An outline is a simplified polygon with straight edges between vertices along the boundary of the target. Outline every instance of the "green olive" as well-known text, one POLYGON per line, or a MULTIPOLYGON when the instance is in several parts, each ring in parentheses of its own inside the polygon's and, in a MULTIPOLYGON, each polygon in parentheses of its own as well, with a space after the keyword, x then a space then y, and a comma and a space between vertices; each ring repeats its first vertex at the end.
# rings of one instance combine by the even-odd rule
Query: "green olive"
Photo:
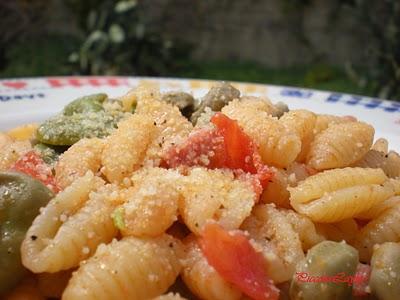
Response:
POLYGON ((206 107, 210 107, 212 111, 219 111, 227 104, 234 99, 240 99, 240 91, 238 90, 228 83, 224 82, 220 82, 211 88, 207 94, 205 95, 200 103, 191 117, 191 121, 195 124, 200 115, 204 112, 206 107))
POLYGON ((20 255, 20 246, 27 230, 31 225, 33 220, 39 213, 39 209, 47 204, 49 200, 53 197, 53 193, 44 185, 39 181, 25 174, 14 172, 0 172, 0 229, 1 233, 0 246, 0 294, 1 294, 12 288, 26 273, 26 269, 22 265, 20 255))
POLYGON ((102 103, 107 99, 107 95, 103 93, 99 93, 101 94, 94 94, 85 96, 77 99, 73 101, 66 106, 65 107, 62 114, 70 116, 77 113, 96 112, 104 110, 102 103))
POLYGON ((171 92, 163 95, 162 100, 174 105, 176 105, 185 117, 190 118, 190 117, 193 112, 195 103, 195 100, 191 94, 183 92, 171 92))
POLYGON ((400 299, 400 243, 387 242, 378 246, 374 249, 371 261, 371 275, 369 284, 372 292, 378 299, 383 300, 400 299))
POLYGON ((298 299, 307 300, 316 300, 351 299, 352 295, 352 280, 359 262, 357 250, 350 246, 342 242, 324 241, 311 248, 308 252, 306 258, 297 265, 295 273, 290 286, 290 296, 292 300, 298 299))
POLYGON ((97 111, 99 112, 83 113, 79 113, 67 116, 61 114, 47 120, 39 126, 35 137, 42 143, 53 145, 66 146, 71 145, 83 138, 88 138, 97 137, 101 138, 109 135, 117 125, 118 122, 122 115, 114 115, 104 111, 97 111))

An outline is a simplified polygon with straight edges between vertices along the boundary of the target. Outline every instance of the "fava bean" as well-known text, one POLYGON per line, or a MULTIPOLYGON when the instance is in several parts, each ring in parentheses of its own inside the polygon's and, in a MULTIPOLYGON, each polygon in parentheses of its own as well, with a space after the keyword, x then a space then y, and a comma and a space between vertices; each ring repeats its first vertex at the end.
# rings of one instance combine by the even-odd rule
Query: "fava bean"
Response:
POLYGON ((400 298, 400 243, 387 242, 378 246, 374 249, 371 261, 371 267, 372 267, 370 280, 369 284, 372 292, 379 300, 391 300, 400 298))
POLYGON ((37 132, 37 139, 42 143, 53 145, 67 146, 75 143, 83 138, 88 138, 97 137, 101 138, 109 135, 116 126, 120 116, 115 116, 103 111, 97 111, 99 112, 85 113, 77 113, 70 116, 58 115, 49 119, 40 125, 37 132))
POLYGON ((226 105, 231 101, 240 97, 240 91, 238 90, 228 83, 224 82, 220 82, 211 88, 207 94, 205 95, 193 114, 192 113, 191 119, 192 123, 196 123, 196 122, 200 115, 204 112, 206 107, 210 107, 212 111, 219 111, 226 105))
POLYGON ((107 99, 107 95, 103 93, 99 93, 101 94, 94 94, 81 97, 73 101, 64 107, 63 114, 69 116, 74 114, 77 113, 96 112, 104 110, 102 103, 107 99))
POLYGON ((193 113, 195 102, 195 100, 191 94, 183 92, 171 92, 163 95, 162 100, 166 102, 177 106, 181 112, 185 117, 190 118, 191 114, 193 113))
MULTIPOLYGON (((20 245, 25 236, 26 231, 30 227, 33 220, 39 213, 39 209, 47 204, 49 200, 53 197, 53 193, 44 185, 39 181, 25 174, 14 172, 0 172, 0 269, 0 295, 13 287, 25 275, 27 271, 22 265, 20 255, 20 245)), ((32 240, 38 237, 32 236, 32 240)))
POLYGON ((305 259, 297 265, 295 273, 291 283, 290 292, 290 296, 292 300, 302 299, 303 300, 316 300, 351 299, 352 295, 352 280, 357 268, 358 261, 358 253, 356 249, 342 242, 324 241, 309 249, 305 259))

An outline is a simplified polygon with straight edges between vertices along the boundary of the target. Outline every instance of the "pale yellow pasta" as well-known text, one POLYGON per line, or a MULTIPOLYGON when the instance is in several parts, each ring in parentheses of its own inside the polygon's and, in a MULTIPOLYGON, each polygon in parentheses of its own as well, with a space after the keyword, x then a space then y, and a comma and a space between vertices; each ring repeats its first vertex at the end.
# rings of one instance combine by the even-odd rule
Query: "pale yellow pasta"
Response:
POLYGON ((300 152, 301 148, 301 141, 296 132, 288 129, 276 118, 272 117, 266 112, 247 104, 242 103, 238 100, 234 100, 222 109, 222 112, 231 118, 237 120, 243 129, 255 142, 259 147, 260 154, 264 163, 280 167, 285 167, 294 161, 300 152))
POLYGON ((228 171, 216 170, 209 170, 202 168, 193 168, 188 175, 181 180, 182 185, 181 190, 182 197, 179 203, 179 211, 183 220, 190 230, 196 234, 200 234, 203 227, 209 220, 215 220, 226 229, 237 229, 246 217, 250 215, 252 207, 255 203, 256 197, 253 188, 246 182, 234 178, 232 173, 228 171))
POLYGON ((181 143, 189 134, 193 128, 192 124, 182 115, 177 107, 167 103, 167 102, 161 100, 158 90, 142 91, 137 97, 138 101, 135 113, 138 114, 145 114, 150 116, 155 125, 155 132, 146 152, 146 162, 151 165, 159 165, 162 154, 165 151, 173 145, 181 143))
POLYGON ((291 208, 289 197, 290 199, 290 194, 287 188, 296 186, 298 183, 306 178, 310 175, 305 165, 294 162, 285 169, 281 169, 273 167, 271 167, 271 171, 275 174, 270 180, 266 188, 264 189, 260 199, 265 203, 273 203, 280 207, 287 208, 291 208))
POLYGON ((59 159, 55 166, 55 176, 58 186, 63 189, 70 185, 75 179, 84 175, 89 170, 94 173, 98 172, 101 166, 101 156, 104 146, 104 140, 96 138, 89 139, 82 139, 73 145, 59 157, 59 159))
POLYGON ((371 220, 376 218, 380 215, 386 210, 391 208, 397 205, 400 205, 400 196, 393 196, 380 203, 379 204, 372 207, 367 211, 364 211, 363 213, 356 216, 357 219, 367 220, 371 220))
POLYGON ((147 115, 135 114, 122 121, 118 125, 118 129, 113 132, 107 139, 102 154, 101 161, 103 166, 102 171, 110 182, 117 183, 121 182, 126 177, 130 175, 134 171, 140 168, 146 153, 148 146, 152 140, 155 129, 154 121, 147 115))
POLYGON ((284 124, 284 126, 297 133, 301 141, 301 151, 297 156, 296 160, 300 162, 305 162, 306 158, 311 143, 314 138, 314 130, 316 119, 317 118, 315 114, 309 111, 305 110, 291 110, 285 114, 278 120, 284 124))
POLYGON ((181 175, 175 171, 158 168, 151 168, 146 175, 142 177, 140 183, 133 181, 135 187, 125 203, 117 208, 115 211, 123 221, 123 225, 120 229, 123 235, 148 236, 156 236, 161 234, 177 220, 178 212, 178 203, 180 196, 177 187, 181 175))
POLYGON ((9 145, 15 140, 8 135, 8 134, 1 132, 0 133, 0 149, 4 147, 5 146, 9 145))
POLYGON ((307 203, 320 198, 326 194, 341 189, 358 185, 375 184, 383 184, 387 179, 387 177, 382 170, 378 169, 360 168, 344 168, 340 169, 328 170, 314 175, 307 178, 303 181, 299 183, 297 187, 289 188, 291 196, 291 201, 297 203, 307 203))
POLYGON ((298 233, 302 246, 303 251, 305 252, 312 247, 317 244, 325 240, 325 237, 317 232, 314 224, 307 216, 301 215, 297 213, 292 210, 280 210, 286 217, 286 218, 292 226, 295 232, 298 233))
POLYGON ((354 164, 354 166, 373 168, 381 168, 387 175, 389 177, 393 178, 400 177, 400 155, 393 151, 388 152, 387 154, 383 152, 376 150, 369 150, 359 161, 354 164))
POLYGON ((186 298, 184 298, 178 294, 176 293, 177 294, 171 293, 167 293, 169 294, 162 295, 154 298, 151 300, 186 300, 186 298))
POLYGON ((239 101, 242 105, 247 107, 251 107, 256 110, 265 112, 269 115, 273 116, 277 116, 278 115, 280 111, 278 107, 274 106, 269 99, 252 96, 242 96, 239 101))
POLYGON ((28 230, 25 238, 21 246, 21 256, 23 265, 34 273, 49 272, 56 272, 77 266, 81 260, 89 256, 95 249, 99 243, 112 238, 116 232, 110 219, 111 209, 106 204, 105 195, 90 192, 97 189, 103 184, 101 179, 96 177, 90 171, 84 176, 79 178, 63 191, 56 195, 36 218, 31 226, 28 230))
POLYGON ((381 244, 387 242, 400 242, 400 205, 398 204, 390 208, 385 210, 376 218, 371 221, 365 226, 363 227, 357 235, 354 243, 354 247, 358 249, 361 261, 366 262, 370 260, 373 250, 373 246, 377 244, 381 244))
POLYGON ((267 186, 263 191, 261 198, 262 203, 275 203, 278 207, 290 208, 290 201, 289 203, 290 194, 287 188, 288 186, 288 177, 286 172, 282 169, 271 167, 272 172, 273 170, 274 176, 270 180, 267 186))
POLYGON ((38 125, 37 123, 29 123, 31 124, 27 124, 16 127, 8 131, 7 134, 11 137, 17 140, 26 140, 35 138, 38 125))
POLYGON ((339 222, 333 223, 314 223, 316 229, 318 233, 326 238, 326 239, 336 241, 338 242, 345 241, 348 243, 350 243, 354 240, 355 236, 358 232, 358 226, 354 219, 347 219, 339 222))
POLYGON ((361 159, 368 151, 372 145, 374 134, 374 128, 366 123, 360 122, 349 122, 351 123, 335 124, 331 125, 325 130, 318 134, 310 145, 310 149, 307 156, 307 164, 316 169, 321 170, 346 167, 361 159))
POLYGON ((330 223, 336 222, 359 215, 389 198, 394 195, 393 188, 389 185, 368 184, 370 185, 359 185, 341 189, 330 193, 314 201, 304 204, 291 203, 295 210, 302 214, 306 215, 315 222, 330 223))
POLYGON ((165 234, 155 238, 141 239, 133 237, 126 237, 119 241, 113 240, 109 245, 100 245, 94 255, 82 264, 78 270, 74 273, 68 285, 63 294, 62 300, 70 300, 83 299, 87 300, 116 299, 125 299, 136 300, 150 299, 165 293, 169 287, 173 284, 181 269, 181 264, 179 260, 182 256, 182 250, 179 241, 165 234))
MULTIPOLYGON (((5 295, 3 295, 1 299, 6 300, 45 300, 46 298, 41 294, 39 289, 38 288, 36 279, 32 277, 28 277, 28 278, 23 279, 23 281, 16 287, 11 291, 5 295)), ((9 275, 12 276, 12 274, 9 275)))
POLYGON ((68 283, 72 275, 72 270, 68 270, 55 273, 43 273, 37 274, 37 282, 38 288, 42 295, 48 298, 61 298, 62 294, 68 283))
POLYGON ((4 171, 9 169, 19 158, 32 149, 32 147, 29 141, 15 141, 10 144, 4 146, 0 148, 0 171, 4 171))
POLYGON ((389 151, 388 148, 388 142, 387 140, 383 138, 378 138, 380 139, 377 139, 373 145, 372 144, 371 150, 373 150, 381 152, 385 154, 389 151))
POLYGON ((329 127, 329 125, 336 124, 340 124, 345 123, 352 122, 356 121, 356 119, 352 117, 345 117, 332 115, 326 114, 318 114, 316 120, 314 129, 314 133, 315 135, 323 131, 329 127))
POLYGON ((297 262, 305 258, 302 248, 302 244, 299 237, 299 234, 295 231, 285 215, 271 204, 265 205, 258 205, 254 208, 251 216, 245 220, 241 228, 249 233, 249 236, 253 242, 253 247, 262 253, 267 262, 268 268, 266 271, 270 278, 276 283, 284 282, 292 278, 297 262))
POLYGON ((192 235, 185 239, 185 256, 182 262, 182 278, 184 282, 194 295, 195 295, 201 299, 208 300, 237 300, 242 299, 242 293, 231 284, 224 280, 214 268, 210 266, 194 238, 194 236, 192 235))

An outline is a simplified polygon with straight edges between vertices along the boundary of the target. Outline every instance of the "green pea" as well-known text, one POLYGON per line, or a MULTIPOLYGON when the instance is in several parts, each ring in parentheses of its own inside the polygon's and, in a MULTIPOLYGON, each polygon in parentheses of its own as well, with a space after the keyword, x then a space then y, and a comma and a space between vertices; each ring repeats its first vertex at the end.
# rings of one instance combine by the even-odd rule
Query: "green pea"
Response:
POLYGON ((292 300, 298 299, 307 300, 316 300, 351 299, 352 295, 352 280, 355 273, 358 262, 358 253, 356 249, 342 242, 325 241, 318 244, 309 250, 305 259, 297 265, 295 273, 290 286, 290 296, 292 300))
POLYGON ((191 94, 183 92, 171 92, 163 95, 162 100, 174 105, 176 105, 185 117, 190 118, 190 117, 193 112, 195 103, 195 100, 191 94))
POLYGON ((104 110, 102 103, 107 99, 107 95, 103 93, 99 93, 101 94, 94 94, 82 97, 75 100, 70 103, 66 106, 65 107, 63 111, 63 114, 69 116, 78 113, 92 112, 96 112, 104 110))
POLYGON ((371 261, 371 267, 372 267, 370 280, 369 284, 372 292, 379 300, 385 300, 400 299, 400 243, 387 242, 378 246, 374 249, 371 261))
POLYGON ((40 125, 36 134, 36 138, 42 143, 53 145, 66 146, 71 145, 83 138, 88 138, 97 137, 101 138, 109 135, 117 125, 117 123, 123 115, 116 115, 103 111, 97 111, 99 112, 83 113, 79 113, 67 116, 61 114, 49 119, 40 125))
POLYGON ((20 254, 20 246, 27 230, 31 225, 33 220, 39 213, 39 209, 47 204, 49 200, 53 197, 53 193, 44 185, 39 181, 25 174, 14 172, 0 172, 0 274, 0 295, 13 287, 27 273, 26 269, 22 266, 20 254))
POLYGON ((206 107, 210 107, 212 111, 219 111, 226 105, 231 101, 240 97, 240 91, 238 90, 228 83, 224 82, 220 82, 211 88, 207 94, 205 95, 200 103, 191 117, 191 121, 195 124, 200 115, 204 112, 206 107))

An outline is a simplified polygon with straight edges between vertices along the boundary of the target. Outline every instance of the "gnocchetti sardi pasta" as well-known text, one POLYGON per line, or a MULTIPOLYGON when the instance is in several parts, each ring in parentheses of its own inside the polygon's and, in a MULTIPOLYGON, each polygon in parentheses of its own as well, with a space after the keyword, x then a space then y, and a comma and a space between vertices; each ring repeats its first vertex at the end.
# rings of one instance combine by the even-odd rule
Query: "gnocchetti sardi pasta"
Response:
POLYGON ((93 94, 73 100, 60 113, 40 124, 26 124, 0 134, 0 257, 0 299, 54 299, 69 300, 101 299, 176 300, 183 299, 226 300, 254 299, 258 300, 297 299, 310 300, 320 296, 324 299, 392 299, 400 285, 400 261, 396 260, 400 255, 400 155, 390 148, 390 141, 376 136, 372 126, 354 117, 320 114, 304 109, 292 109, 265 98, 243 95, 232 84, 221 82, 212 87, 202 99, 196 99, 189 93, 174 91, 163 94, 155 85, 143 84, 115 99, 103 94, 93 94), (314 278, 333 278, 342 274, 353 281, 325 282, 314 278), (37 197, 42 197, 43 206, 38 208, 37 197), (14 274, 12 280, 5 279, 14 274))

